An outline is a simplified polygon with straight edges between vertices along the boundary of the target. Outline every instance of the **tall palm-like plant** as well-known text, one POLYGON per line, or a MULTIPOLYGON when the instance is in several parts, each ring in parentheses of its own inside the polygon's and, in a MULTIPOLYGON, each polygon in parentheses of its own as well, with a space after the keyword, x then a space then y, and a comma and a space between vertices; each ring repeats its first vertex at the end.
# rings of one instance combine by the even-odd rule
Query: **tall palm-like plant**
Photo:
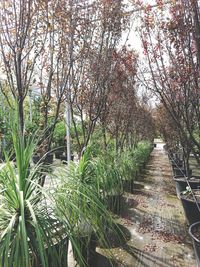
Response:
POLYGON ((16 157, 16 163, 11 163, 6 155, 6 163, 0 168, 0 188, 1 192, 0 199, 0 267, 35 267, 39 266, 46 267, 50 266, 55 267, 68 266, 63 262, 67 262, 67 244, 66 237, 67 233, 71 233, 71 229, 69 223, 64 225, 55 215, 55 206, 47 193, 44 189, 40 187, 39 182, 41 178, 41 172, 45 170, 44 166, 36 165, 32 168, 30 168, 31 159, 36 145, 36 141, 34 137, 25 139, 20 130, 19 124, 14 122, 11 127, 12 133, 14 150, 16 157))
MULTIPOLYGON (((107 205, 102 197, 103 192, 102 181, 101 182, 97 179, 97 175, 95 167, 94 160, 90 160, 89 153, 86 152, 82 157, 78 164, 71 162, 68 168, 64 170, 62 167, 58 170, 61 180, 59 185, 54 193, 55 200, 59 217, 64 219, 63 220, 64 225, 67 221, 68 215, 71 211, 76 209, 77 212, 73 212, 73 216, 70 217, 70 223, 73 224, 73 233, 76 233, 72 242, 73 247, 76 248, 76 252, 81 253, 81 246, 89 247, 91 239, 95 236, 100 242, 106 246, 109 246, 109 242, 105 235, 105 230, 108 229, 115 231, 118 229, 111 215, 107 209, 107 205), (71 203, 71 206, 68 204, 71 203)), ((79 266, 90 266, 86 259, 80 257, 84 255, 79 255, 78 260, 76 256, 79 266)))

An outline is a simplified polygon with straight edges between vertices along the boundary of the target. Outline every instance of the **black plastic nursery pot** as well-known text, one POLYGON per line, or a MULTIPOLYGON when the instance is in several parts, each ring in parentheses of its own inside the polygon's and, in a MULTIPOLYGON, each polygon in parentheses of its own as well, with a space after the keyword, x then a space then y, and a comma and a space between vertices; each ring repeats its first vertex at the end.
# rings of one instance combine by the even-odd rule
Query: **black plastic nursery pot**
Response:
POLYGON ((53 159, 54 155, 52 154, 47 154, 45 158, 45 164, 52 164, 53 163, 53 159))
POLYGON ((83 264, 82 266, 80 263, 80 267, 83 266, 92 267, 94 266, 93 263, 96 252, 97 243, 97 239, 94 233, 89 237, 84 237, 84 236, 79 238, 80 246, 80 251, 84 261, 86 265, 83 264))
POLYGON ((118 223, 116 224, 111 225, 107 226, 105 222, 104 231, 104 242, 101 241, 103 240, 98 240, 98 247, 105 249, 109 248, 109 249, 113 248, 117 248, 122 247, 125 243, 131 239, 131 234, 129 230, 124 226, 118 223))
POLYGON ((138 165, 139 169, 139 173, 144 173, 145 171, 145 169, 147 161, 145 162, 139 163, 138 165))
POLYGON ((122 193, 118 193, 114 194, 108 194, 106 198, 107 198, 107 203, 108 209, 112 212, 116 214, 120 214, 121 213, 122 203, 122 193))
POLYGON ((55 150, 55 158, 57 159, 61 159, 59 158, 63 155, 64 151, 60 150, 57 150, 56 152, 55 150))
POLYGON ((135 177, 136 182, 139 177, 139 172, 137 171, 136 170, 135 177))
POLYGON ((32 160, 34 164, 37 164, 40 159, 40 156, 36 154, 32 156, 32 160))
POLYGON ((189 233, 192 239, 193 243, 193 245, 197 261, 198 267, 200 267, 200 221, 199 221, 195 223, 194 224, 190 225, 189 229, 189 233))
MULTIPOLYGON (((56 267, 60 267, 67 266, 68 262, 68 252, 69 238, 67 237, 63 238, 63 239, 56 243, 52 246, 48 247, 45 249, 48 261, 48 267, 55 267, 55 263, 56 265, 56 267), (52 251, 54 251, 54 253, 52 256, 52 251), (56 251, 56 255, 55 253, 56 251)), ((32 266, 35 267, 42 266, 40 260, 40 259, 33 258, 33 262, 32 266)))
MULTIPOLYGON (((51 154, 47 154, 45 157, 45 162, 44 160, 45 164, 49 165, 53 163, 53 156, 55 155, 51 154)), ((40 159, 41 159, 40 155, 36 154, 34 155, 33 155, 32 159, 34 164, 37 164, 40 159)))
MULTIPOLYGON (((61 155, 60 158, 61 161, 64 161, 62 162, 67 164, 67 156, 65 155, 61 155)), ((71 159, 73 162, 74 158, 74 155, 71 155, 71 159)))
POLYGON ((176 153, 168 153, 169 160, 172 162, 170 163, 183 164, 182 156, 180 154, 176 153))
POLYGON ((182 168, 183 170, 183 161, 181 160, 174 160, 176 161, 171 161, 172 168, 182 168))
POLYGON ((198 221, 200 221, 200 210, 198 209, 198 205, 200 208, 200 190, 195 189, 193 190, 192 190, 197 200, 197 204, 196 202, 193 198, 191 194, 185 194, 182 192, 181 191, 180 197, 183 207, 185 215, 186 218, 189 225, 190 225, 198 221))
POLYGON ((123 188, 124 191, 126 192, 133 193, 134 185, 134 180, 136 179, 131 179, 129 180, 122 180, 123 188))
MULTIPOLYGON (((136 170, 135 170, 130 173, 129 178, 128 177, 124 178, 122 178, 122 183, 123 189, 126 193, 127 192, 133 193, 134 187, 134 183, 138 178, 138 177, 141 172, 138 167, 140 166, 137 166, 136 170)), ((142 170, 144 167, 141 167, 142 170)), ((143 164, 141 165, 143 166, 143 164)))
POLYGON ((189 178, 191 179, 189 179, 186 177, 179 175, 181 176, 174 176, 173 178, 175 182, 176 188, 176 190, 178 198, 180 198, 180 196, 181 192, 186 190, 186 188, 188 185, 189 182, 190 187, 193 189, 199 189, 200 187, 200 176, 193 176, 189 178), (188 183, 187 182, 188 180, 188 183))
MULTIPOLYGON (((183 175, 187 176, 187 172, 186 169, 177 167, 175 167, 174 169, 173 167, 173 172, 174 176, 179 176, 183 175)), ((189 170, 189 176, 193 175, 192 174, 192 170, 190 168, 189 170)))
POLYGON ((78 241, 78 247, 79 254, 72 244, 73 252, 75 260, 80 259, 80 255, 82 259, 81 261, 80 261, 78 266, 81 267, 93 267, 94 265, 94 259, 96 252, 97 242, 97 238, 94 232, 92 231, 91 233, 90 228, 88 232, 88 227, 86 224, 86 232, 83 228, 82 232, 77 233, 76 241, 78 241))

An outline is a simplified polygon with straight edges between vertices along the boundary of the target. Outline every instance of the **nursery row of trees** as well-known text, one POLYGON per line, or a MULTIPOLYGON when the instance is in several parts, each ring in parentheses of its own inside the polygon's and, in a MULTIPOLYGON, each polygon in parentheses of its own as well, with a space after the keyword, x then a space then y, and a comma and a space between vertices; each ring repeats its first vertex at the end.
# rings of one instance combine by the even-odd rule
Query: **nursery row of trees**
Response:
POLYGON ((123 30, 129 26, 129 18, 122 0, 99 0, 95 1, 87 0, 9 0, 0 2, 0 127, 4 158, 0 173, 0 267, 55 267, 68 266, 68 244, 70 239, 72 245, 74 257, 80 267, 91 266, 91 255, 94 255, 97 244, 109 247, 108 231, 121 233, 112 215, 119 206, 124 187, 131 185, 149 158, 152 147, 151 143, 143 140, 153 141, 154 125, 149 106, 142 102, 137 91, 136 77, 138 56, 133 50, 119 44, 123 30), (67 167, 57 161, 52 165, 47 162, 47 157, 53 148, 65 146, 66 127, 70 132, 73 151, 79 154, 79 162, 69 161, 67 167), (39 161, 34 162, 33 157, 36 152, 40 154, 39 161))
MULTIPOLYGON (((64 132, 64 123, 56 124, 66 120, 65 112, 70 113, 72 134, 74 146, 80 157, 96 128, 101 131, 105 150, 110 135, 116 140, 116 151, 128 144, 132 146, 142 139, 152 139, 154 134, 153 123, 149 107, 141 101, 138 95, 136 84, 137 63, 138 57, 136 53, 125 46, 118 46, 123 30, 129 27, 130 18, 127 14, 123 1, 74 1, 70 0, 60 1, 42 1, 26 0, 20 1, 11 0, 0 2, 0 42, 1 76, 0 86, 1 92, 1 104, 3 108, 1 116, 1 133, 5 132, 7 119, 2 120, 9 108, 18 110, 21 129, 21 134, 28 134, 37 129, 44 133, 40 143, 40 150, 43 154, 50 150, 60 135, 59 145, 63 145, 65 135, 59 134, 64 132), (17 102, 17 107, 13 104, 17 102)), ((9 149, 9 132, 7 128, 5 139, 9 149)))
POLYGON ((199 1, 195 0, 179 0, 177 1, 157 1, 157 5, 153 7, 149 6, 143 6, 140 33, 144 51, 144 55, 148 63, 148 68, 143 71, 142 81, 150 91, 157 95, 161 103, 158 109, 158 117, 159 127, 164 136, 169 148, 173 149, 180 145, 182 149, 187 162, 191 151, 195 156, 197 162, 200 163, 200 89, 199 85, 200 57, 200 24, 199 1))

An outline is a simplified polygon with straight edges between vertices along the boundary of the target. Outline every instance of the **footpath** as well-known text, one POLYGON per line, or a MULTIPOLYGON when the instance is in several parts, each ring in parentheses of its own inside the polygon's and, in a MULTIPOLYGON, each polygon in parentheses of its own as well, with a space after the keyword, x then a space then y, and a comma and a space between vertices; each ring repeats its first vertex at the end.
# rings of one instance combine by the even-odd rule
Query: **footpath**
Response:
POLYGON ((182 206, 179 200, 176 196, 175 187, 172 177, 172 173, 168 158, 163 148, 164 143, 157 139, 157 146, 151 154, 150 159, 143 174, 136 180, 133 193, 125 193, 123 198, 124 206, 121 214, 117 219, 121 225, 126 237, 123 243, 114 246, 111 250, 113 254, 113 266, 108 261, 108 251, 105 249, 97 249, 97 256, 95 262, 95 267, 105 267, 109 266, 120 267, 197 267, 191 241, 188 232, 188 227, 185 220, 182 206))

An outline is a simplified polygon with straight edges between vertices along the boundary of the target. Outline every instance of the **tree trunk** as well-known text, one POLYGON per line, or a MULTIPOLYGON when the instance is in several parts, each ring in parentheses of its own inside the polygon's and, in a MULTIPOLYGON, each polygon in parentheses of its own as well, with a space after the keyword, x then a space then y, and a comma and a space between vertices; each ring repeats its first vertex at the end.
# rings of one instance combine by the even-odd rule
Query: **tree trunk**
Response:
POLYGON ((21 97, 18 101, 18 105, 19 119, 20 129, 22 136, 24 132, 24 113, 23 104, 23 100, 21 97))

